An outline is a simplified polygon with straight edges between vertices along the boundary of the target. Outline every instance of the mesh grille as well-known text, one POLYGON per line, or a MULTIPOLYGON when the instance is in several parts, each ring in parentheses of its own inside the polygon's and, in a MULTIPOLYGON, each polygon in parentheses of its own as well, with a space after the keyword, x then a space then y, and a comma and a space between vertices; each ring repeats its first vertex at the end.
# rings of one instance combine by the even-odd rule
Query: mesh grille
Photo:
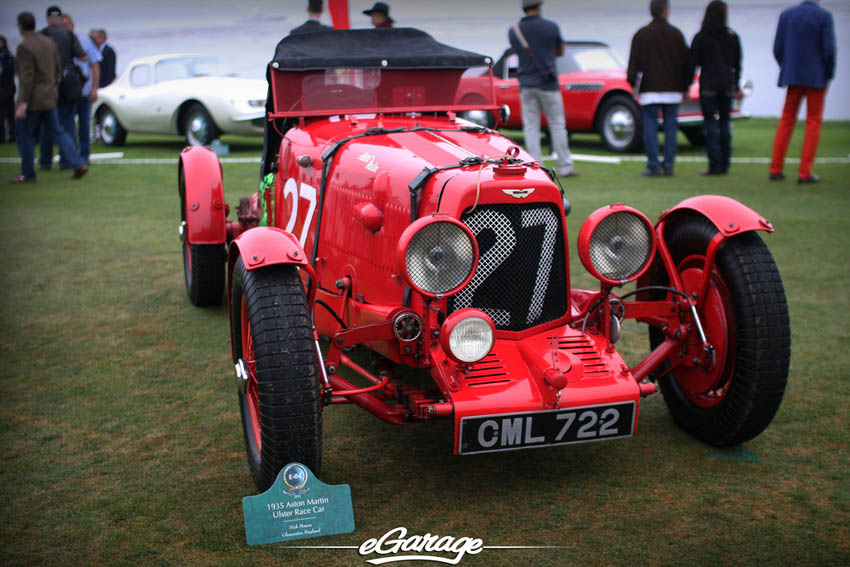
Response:
POLYGON ((566 277, 564 237, 560 214, 557 206, 551 203, 532 203, 525 205, 504 204, 480 206, 470 214, 464 214, 461 219, 476 236, 480 250, 480 258, 476 272, 469 284, 448 301, 449 312, 468 307, 483 309, 493 320, 498 330, 519 331, 560 318, 566 311, 566 277))
POLYGON ((599 223, 592 235, 589 250, 590 258, 594 266, 602 276, 615 280, 623 280, 627 279, 639 271, 648 260, 648 254, 652 248, 651 235, 645 223, 636 215, 626 212, 619 212, 610 215, 599 223))

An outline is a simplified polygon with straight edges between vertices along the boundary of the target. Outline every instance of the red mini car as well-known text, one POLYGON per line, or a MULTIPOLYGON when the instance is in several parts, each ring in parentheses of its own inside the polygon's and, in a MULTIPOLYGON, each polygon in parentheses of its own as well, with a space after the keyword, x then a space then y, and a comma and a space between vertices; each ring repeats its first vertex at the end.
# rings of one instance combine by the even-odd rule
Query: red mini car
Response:
MULTIPOLYGON (((257 193, 240 201, 235 220, 228 220, 219 161, 209 148, 191 146, 181 153, 178 180, 186 289, 196 305, 218 304, 225 295, 229 306, 232 354, 249 466, 258 489, 267 489, 285 463, 300 461, 319 473, 322 456, 322 414, 337 404, 354 404, 392 424, 448 419, 454 423, 453 452, 464 455, 628 437, 636 432, 641 398, 661 390, 676 422, 695 437, 713 445, 737 444, 756 436, 770 423, 781 402, 788 372, 790 341, 788 313, 780 275, 758 231, 774 231, 769 221, 744 205, 720 195, 693 197, 669 208, 656 223, 626 204, 607 205, 590 215, 577 235, 581 263, 600 283, 598 290, 575 289, 570 285, 566 213, 570 209, 555 175, 504 136, 455 117, 472 107, 454 101, 464 70, 489 62, 484 56, 443 46, 416 29, 331 31, 288 37, 269 66, 274 124, 285 123, 274 166, 257 193), (648 324, 651 350, 638 364, 627 364, 616 349, 621 323, 628 318, 648 324), (374 356, 371 366, 350 351, 355 346, 374 356), (421 379, 398 369, 418 369, 421 379)), ((492 95, 484 109, 498 109, 492 95)))
MULTIPOLYGON (((599 133, 605 146, 614 152, 634 152, 642 147, 642 118, 631 87, 626 81, 626 69, 606 43, 591 41, 571 41, 566 43, 565 54, 556 60, 568 128, 568 132, 590 132, 599 133)), ((522 119, 519 88, 517 76, 518 58, 512 49, 507 49, 494 66, 496 102, 509 108, 509 117, 504 127, 522 129, 522 119)), ((704 139, 702 114, 699 102, 699 87, 696 81, 690 88, 689 98, 680 105, 678 120, 680 129, 692 143, 702 143, 704 139)), ((472 69, 463 76, 458 93, 459 101, 465 104, 482 104, 489 100, 487 91, 490 81, 488 69, 472 69)), ((496 119, 492 112, 479 109, 462 113, 463 117, 485 126, 494 127, 496 119)), ((744 97, 752 93, 753 86, 750 81, 743 81, 741 97, 734 100, 731 115, 733 120, 748 117, 741 109, 744 97)))

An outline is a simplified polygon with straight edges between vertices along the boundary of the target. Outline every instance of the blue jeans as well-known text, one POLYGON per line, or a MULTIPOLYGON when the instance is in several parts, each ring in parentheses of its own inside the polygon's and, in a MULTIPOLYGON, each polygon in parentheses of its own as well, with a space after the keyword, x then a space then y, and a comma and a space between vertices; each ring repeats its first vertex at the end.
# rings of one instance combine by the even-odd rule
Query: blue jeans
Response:
MULTIPOLYGON (((78 149, 83 160, 87 161, 90 155, 90 134, 91 102, 86 95, 70 105, 60 104, 58 108, 59 120, 63 128, 71 137, 78 149), (79 127, 79 135, 77 136, 77 127, 74 122, 76 117, 79 127), (76 144, 78 138, 80 144, 76 144)), ((49 167, 52 162, 54 139, 42 128, 40 144, 41 150, 39 162, 42 166, 49 167)), ((71 166, 68 160, 60 148, 60 168, 67 169, 71 166)))
POLYGON ((40 111, 28 111, 25 118, 16 120, 16 127, 17 143, 21 160, 21 175, 26 179, 35 179, 34 160, 35 133, 39 131, 48 132, 60 147, 60 151, 68 158, 71 167, 76 170, 83 166, 85 162, 79 154, 72 139, 64 130, 59 122, 57 109, 40 111))
POLYGON ((731 98, 723 92, 710 96, 701 95, 700 100, 704 121, 704 128, 706 139, 707 156, 709 163, 709 170, 713 173, 727 173, 730 164, 731 144, 730 115, 731 105, 731 98))
POLYGON ((676 155, 678 128, 677 122, 678 104, 650 104, 642 106, 643 118, 643 129, 644 143, 647 156, 647 168, 656 171, 659 167, 658 154, 659 150, 658 143, 658 117, 660 108, 663 117, 664 139, 664 158, 660 165, 665 170, 672 170, 676 155))

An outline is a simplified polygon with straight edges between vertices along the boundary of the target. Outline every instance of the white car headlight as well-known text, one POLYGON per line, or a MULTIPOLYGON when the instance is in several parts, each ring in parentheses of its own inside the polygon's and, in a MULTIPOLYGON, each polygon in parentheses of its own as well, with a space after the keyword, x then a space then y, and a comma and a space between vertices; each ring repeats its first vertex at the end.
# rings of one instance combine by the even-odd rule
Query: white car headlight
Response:
POLYGON ((468 283, 474 273, 478 258, 478 248, 476 240, 470 229, 460 222, 446 215, 437 215, 420 219, 408 227, 401 236, 397 249, 398 263, 407 282, 421 294, 431 297, 455 293, 468 283))
POLYGON ((586 269, 596 278, 611 285, 621 285, 639 278, 649 266, 655 251, 654 231, 652 225, 645 215, 634 209, 621 203, 598 209, 583 224, 579 234, 578 245, 579 256, 586 269))
POLYGON ((248 104, 250 107, 257 108, 264 107, 265 105, 265 99, 251 99, 253 100, 248 100, 248 104))
POLYGON ((483 311, 473 308, 466 308, 458 311, 449 316, 444 322, 441 329, 440 338, 443 349, 450 357, 459 362, 470 363, 477 362, 486 356, 493 348, 495 328, 491 318, 483 311))

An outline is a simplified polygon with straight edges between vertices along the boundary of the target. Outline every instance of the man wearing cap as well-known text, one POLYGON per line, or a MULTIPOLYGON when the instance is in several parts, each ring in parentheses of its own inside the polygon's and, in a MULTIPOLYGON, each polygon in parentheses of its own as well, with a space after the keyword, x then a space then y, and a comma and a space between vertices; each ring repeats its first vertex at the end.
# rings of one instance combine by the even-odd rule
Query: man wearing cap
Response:
MULTIPOLYGON (((74 100, 60 101, 59 108, 59 119, 63 128, 78 145, 79 153, 88 164, 90 153, 90 139, 91 105, 96 101, 99 82, 99 64, 101 57, 99 50, 90 37, 84 36, 80 42, 88 57, 74 59, 74 63, 87 78, 82 88, 80 97, 74 100), (74 122, 79 124, 78 129, 74 122)), ((53 152, 53 139, 49 135, 42 137, 40 162, 49 164, 52 160, 53 152)), ((74 29, 74 21, 66 12, 63 16, 63 27, 73 33, 74 29)), ((69 169, 70 165, 67 161, 66 156, 62 153, 60 161, 60 169, 69 169)))
POLYGON ((376 28, 392 28, 395 22, 389 15, 390 6, 383 2, 376 2, 372 8, 363 11, 363 14, 371 17, 372 24, 376 28))
POLYGON ((59 80, 61 75, 60 60, 56 45, 47 37, 35 31, 35 19, 31 12, 23 12, 18 15, 17 21, 20 33, 23 39, 17 48, 15 64, 19 82, 18 98, 15 112, 17 141, 21 160, 21 175, 12 178, 12 183, 24 183, 37 181, 33 163, 34 155, 35 135, 42 123, 56 141, 74 169, 72 179, 79 179, 89 170, 78 152, 71 138, 63 129, 59 122, 56 107, 59 80))
POLYGON ((508 31, 508 38, 513 49, 519 58, 518 76, 519 80, 523 127, 526 149, 536 160, 543 160, 540 139, 541 110, 546 114, 553 149, 557 154, 557 160, 560 176, 569 177, 578 175, 574 168, 567 140, 567 130, 555 59, 564 54, 564 43, 557 23, 542 18, 542 0, 522 0, 522 8, 526 15, 508 31))
MULTIPOLYGON (((74 33, 63 26, 63 14, 59 6, 50 6, 46 12, 48 26, 40 31, 54 41, 57 47, 63 76, 67 74, 76 73, 74 59, 77 58, 81 61, 87 61, 88 56, 74 33)), ((52 163, 52 149, 54 140, 50 136, 49 132, 43 131, 41 135, 41 154, 39 158, 39 167, 43 170, 50 170, 52 163)), ((73 103, 69 101, 58 100, 58 112, 61 117, 73 113, 73 103)))

